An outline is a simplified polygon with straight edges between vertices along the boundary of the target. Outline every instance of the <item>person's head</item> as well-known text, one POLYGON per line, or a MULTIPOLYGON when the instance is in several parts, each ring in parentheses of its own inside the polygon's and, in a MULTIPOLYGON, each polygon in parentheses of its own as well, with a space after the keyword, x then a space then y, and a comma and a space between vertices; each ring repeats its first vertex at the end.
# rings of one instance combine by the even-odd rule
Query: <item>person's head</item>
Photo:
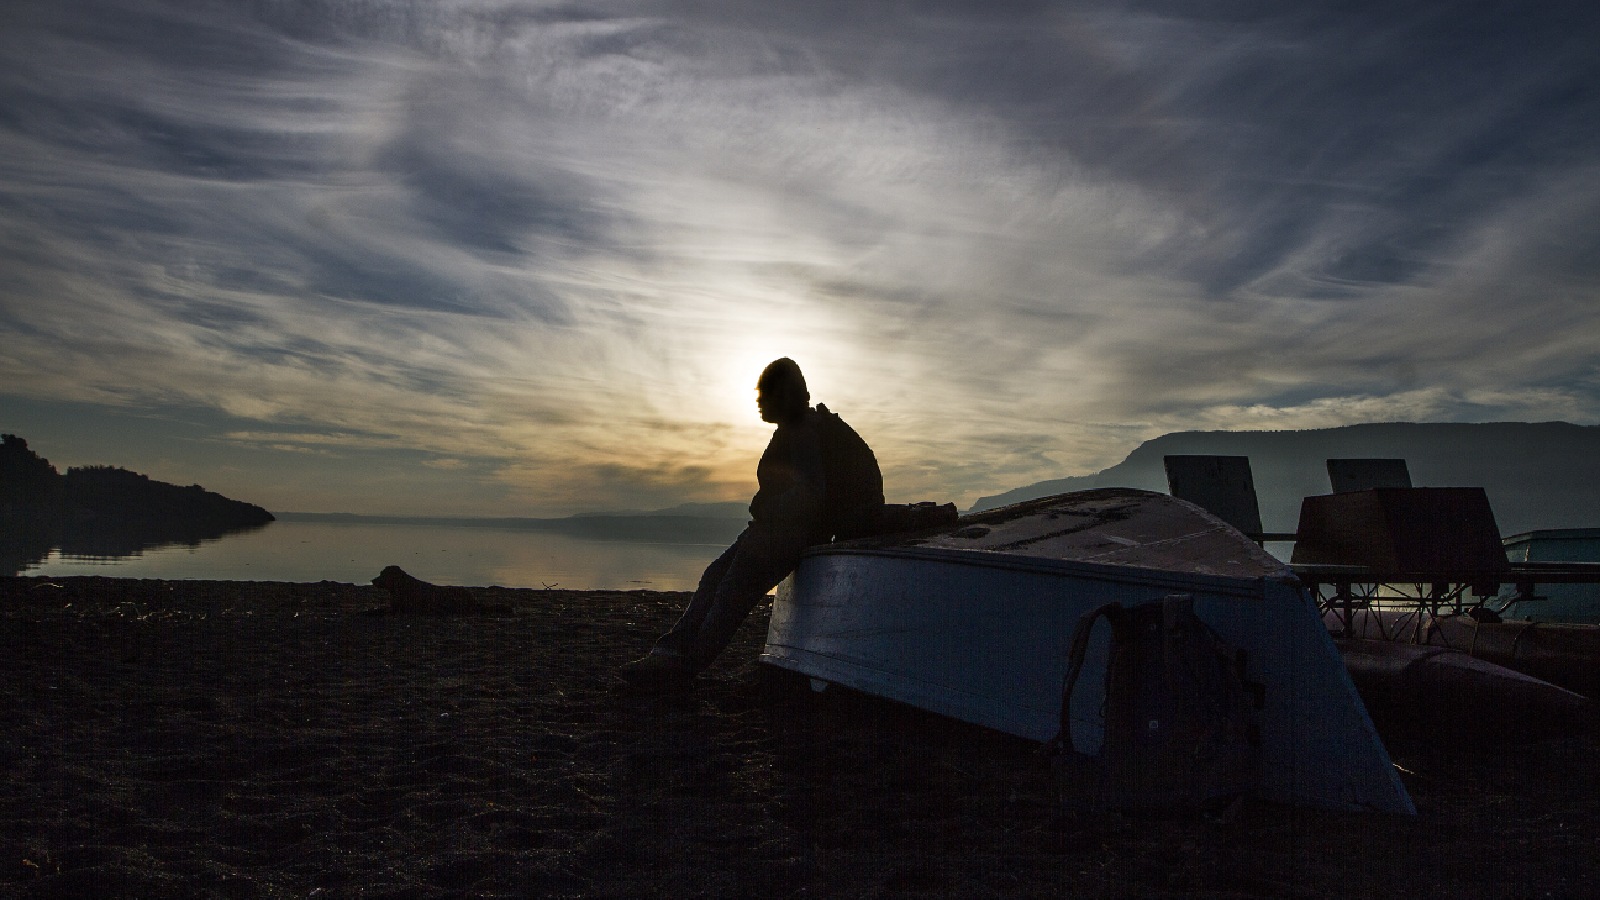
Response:
POLYGON ((786 357, 775 360, 764 369, 757 382, 757 400, 761 418, 765 421, 776 424, 792 421, 805 413, 809 406, 809 395, 804 377, 798 365, 792 360, 786 357))

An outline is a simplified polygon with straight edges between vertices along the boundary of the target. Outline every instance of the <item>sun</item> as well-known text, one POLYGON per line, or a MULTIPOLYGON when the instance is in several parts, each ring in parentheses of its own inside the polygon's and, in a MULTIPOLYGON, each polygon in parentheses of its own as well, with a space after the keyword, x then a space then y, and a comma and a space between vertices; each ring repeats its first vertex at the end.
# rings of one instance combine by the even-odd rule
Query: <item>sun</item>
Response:
POLYGON ((739 305, 719 308, 714 325, 709 324, 699 336, 692 375, 703 411, 714 420, 762 434, 770 433, 770 426, 760 420, 756 405, 756 382, 768 363, 787 356, 801 366, 814 399, 833 396, 829 388, 847 384, 857 364, 857 338, 840 318, 813 304, 764 296, 739 305))
POLYGON ((713 383, 711 389, 718 393, 718 407, 732 410, 731 421, 737 424, 761 425, 755 402, 757 381, 762 371, 774 360, 787 357, 795 361, 805 375, 813 400, 826 394, 819 394, 819 389, 838 381, 842 372, 836 369, 844 355, 836 349, 824 347, 820 341, 764 339, 731 345, 724 359, 711 373, 713 383))
POLYGON ((794 349, 786 350, 781 341, 759 341, 732 347, 726 358, 717 368, 713 377, 722 404, 732 406, 738 411, 733 418, 734 423, 760 424, 755 402, 757 381, 764 368, 774 360, 786 356, 793 358, 794 349))

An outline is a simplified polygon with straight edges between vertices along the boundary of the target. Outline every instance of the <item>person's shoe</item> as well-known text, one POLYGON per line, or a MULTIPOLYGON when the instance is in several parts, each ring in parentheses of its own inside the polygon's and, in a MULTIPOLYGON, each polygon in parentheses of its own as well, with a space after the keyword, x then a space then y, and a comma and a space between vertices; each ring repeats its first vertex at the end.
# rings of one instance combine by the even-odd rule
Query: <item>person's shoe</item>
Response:
POLYGON ((654 651, 648 656, 621 666, 618 670, 618 675, 629 688, 642 693, 682 693, 690 690, 694 687, 695 674, 681 656, 659 651, 654 651))

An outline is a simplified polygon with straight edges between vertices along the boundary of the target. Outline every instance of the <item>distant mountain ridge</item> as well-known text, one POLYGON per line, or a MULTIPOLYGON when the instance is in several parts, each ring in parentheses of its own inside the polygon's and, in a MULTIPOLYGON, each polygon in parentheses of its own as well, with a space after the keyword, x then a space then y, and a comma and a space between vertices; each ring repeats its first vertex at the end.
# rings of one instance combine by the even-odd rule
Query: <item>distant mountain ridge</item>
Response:
POLYGON ((646 511, 630 510, 622 511, 588 512, 574 514, 573 518, 606 517, 678 517, 720 519, 735 519, 746 520, 749 516, 747 501, 730 501, 726 502, 686 502, 668 508, 646 511))
POLYGON ((687 503, 661 510, 587 513, 558 518, 512 517, 428 517, 371 515, 344 513, 278 513, 278 519, 290 522, 336 524, 397 525, 424 525, 546 532, 591 539, 694 544, 726 544, 738 535, 749 518, 744 503, 687 503))
POLYGON ((1330 458, 1404 458, 1415 486, 1481 486, 1486 490, 1503 536, 1541 528, 1600 527, 1600 427, 1549 421, 1545 423, 1380 423, 1311 430, 1183 432, 1168 434, 1143 443, 1119 463, 1096 474, 1045 481, 979 499, 970 512, 1057 493, 1118 485, 1166 492, 1163 456, 1188 454, 1249 456, 1266 531, 1294 531, 1303 497, 1331 493, 1325 461, 1330 458))

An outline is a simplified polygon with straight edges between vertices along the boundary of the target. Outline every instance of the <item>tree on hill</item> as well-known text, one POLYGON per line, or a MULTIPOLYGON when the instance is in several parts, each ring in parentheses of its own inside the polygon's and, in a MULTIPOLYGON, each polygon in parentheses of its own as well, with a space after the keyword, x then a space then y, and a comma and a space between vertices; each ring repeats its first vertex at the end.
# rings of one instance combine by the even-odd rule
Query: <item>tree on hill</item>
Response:
POLYGON ((53 465, 28 448, 27 441, 15 435, 0 435, 0 512, 6 513, 6 518, 13 518, 21 509, 43 509, 55 506, 59 496, 61 477, 53 465))
POLYGON ((157 481, 139 473, 113 466, 73 467, 64 476, 16 435, 0 436, 0 572, 19 572, 47 557, 57 547, 63 554, 110 557, 132 555, 148 548, 173 543, 195 544, 237 530, 259 527, 275 520, 271 513, 258 506, 228 498, 195 485, 183 487, 157 481))
POLYGON ((240 527, 264 524, 274 520, 270 513, 258 506, 228 498, 195 485, 182 487, 154 480, 142 474, 114 466, 71 467, 63 478, 62 500, 72 516, 152 523, 180 521, 195 527, 240 527))

